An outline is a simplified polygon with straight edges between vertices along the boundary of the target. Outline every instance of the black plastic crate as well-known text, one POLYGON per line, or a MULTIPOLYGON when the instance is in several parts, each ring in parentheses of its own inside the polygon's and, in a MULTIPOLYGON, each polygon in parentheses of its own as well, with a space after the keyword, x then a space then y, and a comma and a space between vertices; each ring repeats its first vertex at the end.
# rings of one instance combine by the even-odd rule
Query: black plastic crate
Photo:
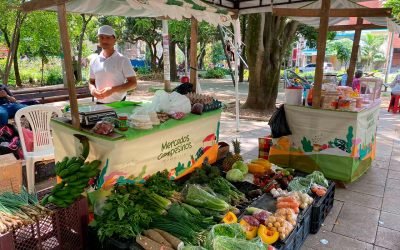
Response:
POLYGON ((316 197, 312 206, 311 218, 311 222, 310 233, 315 234, 318 232, 325 219, 330 212, 333 206, 334 201, 335 187, 335 183, 331 181, 326 193, 323 197, 316 197))
POLYGON ((45 162, 39 161, 40 162, 35 162, 35 183, 38 183, 49 179, 56 176, 55 171, 55 162, 53 161, 49 162, 45 162))

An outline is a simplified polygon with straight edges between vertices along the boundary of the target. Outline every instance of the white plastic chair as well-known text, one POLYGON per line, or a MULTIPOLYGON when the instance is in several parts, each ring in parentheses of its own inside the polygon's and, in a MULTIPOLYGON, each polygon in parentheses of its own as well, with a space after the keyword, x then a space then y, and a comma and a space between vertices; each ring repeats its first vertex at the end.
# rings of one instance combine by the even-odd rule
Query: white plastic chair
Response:
POLYGON ((47 105, 32 105, 18 110, 15 115, 15 120, 20 137, 21 145, 26 163, 26 171, 28 191, 31 192, 35 191, 34 164, 38 161, 44 161, 54 159, 54 150, 50 128, 50 122, 53 112, 60 116, 63 114, 59 108, 47 105), (33 152, 27 152, 21 123, 21 119, 24 115, 31 127, 33 134, 33 152))

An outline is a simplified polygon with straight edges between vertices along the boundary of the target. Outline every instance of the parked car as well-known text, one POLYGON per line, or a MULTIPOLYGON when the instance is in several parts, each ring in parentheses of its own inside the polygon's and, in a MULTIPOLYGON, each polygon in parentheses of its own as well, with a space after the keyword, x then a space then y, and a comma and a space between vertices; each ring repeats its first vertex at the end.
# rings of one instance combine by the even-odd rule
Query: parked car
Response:
MULTIPOLYGON (((308 64, 304 67, 301 67, 300 70, 301 73, 306 72, 314 72, 316 68, 316 64, 314 63, 310 64, 308 64)), ((332 63, 324 62, 324 72, 332 72, 334 71, 334 67, 333 67, 332 63)))

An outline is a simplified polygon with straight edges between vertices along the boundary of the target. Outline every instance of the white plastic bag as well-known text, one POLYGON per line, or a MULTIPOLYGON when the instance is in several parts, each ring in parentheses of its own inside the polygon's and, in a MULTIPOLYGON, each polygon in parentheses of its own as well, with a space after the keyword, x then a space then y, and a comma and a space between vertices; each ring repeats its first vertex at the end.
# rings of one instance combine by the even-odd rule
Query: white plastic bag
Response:
POLYGON ((182 112, 186 114, 191 112, 191 104, 189 98, 176 92, 172 92, 170 95, 170 103, 169 110, 167 113, 171 114, 173 113, 182 112))

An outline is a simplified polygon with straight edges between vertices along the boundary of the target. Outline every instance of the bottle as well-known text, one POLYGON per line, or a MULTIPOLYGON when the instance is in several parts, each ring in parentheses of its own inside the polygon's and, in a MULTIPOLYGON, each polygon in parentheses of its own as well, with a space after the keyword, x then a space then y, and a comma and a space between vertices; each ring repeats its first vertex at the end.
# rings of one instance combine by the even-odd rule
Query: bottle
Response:
POLYGON ((312 106, 313 92, 313 88, 311 88, 308 93, 307 100, 307 104, 310 106, 312 106))

